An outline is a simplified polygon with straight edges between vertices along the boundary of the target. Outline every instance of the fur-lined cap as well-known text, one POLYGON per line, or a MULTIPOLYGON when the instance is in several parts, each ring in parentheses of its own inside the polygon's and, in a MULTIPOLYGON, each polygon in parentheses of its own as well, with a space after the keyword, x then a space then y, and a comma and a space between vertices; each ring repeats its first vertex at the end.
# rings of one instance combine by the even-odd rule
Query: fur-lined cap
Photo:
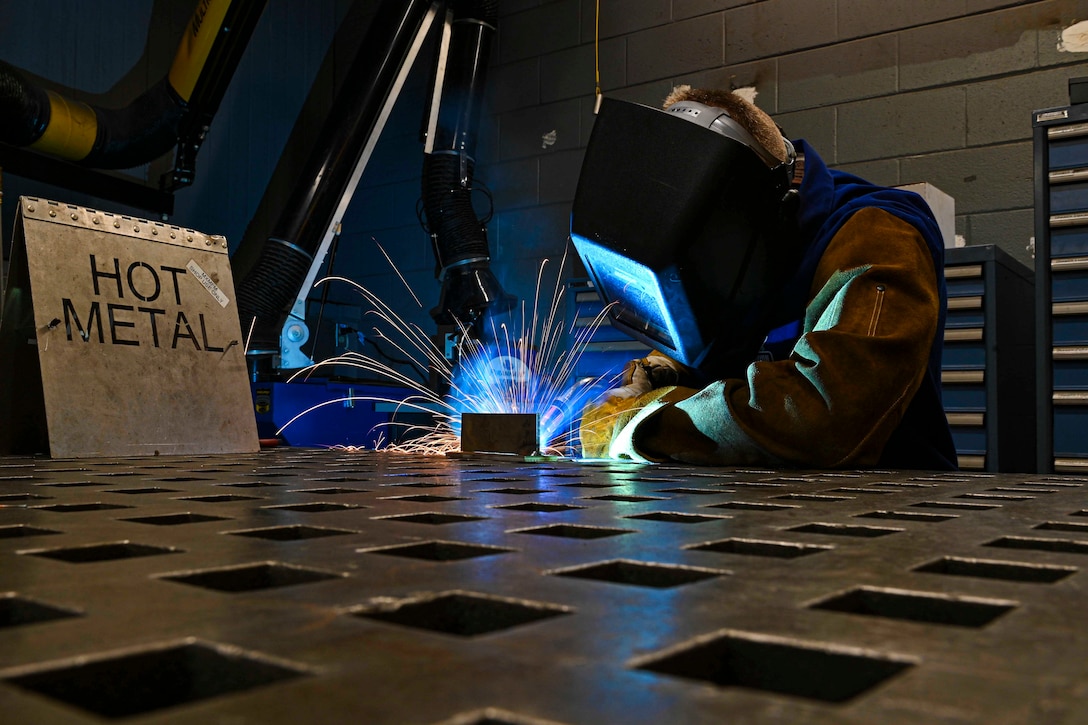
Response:
POLYGON ((691 101, 705 105, 724 109, 730 117, 746 130, 779 162, 787 162, 788 154, 782 134, 770 116, 753 104, 733 92, 714 89, 694 89, 687 85, 682 85, 674 88, 664 102, 663 108, 668 108, 679 101, 691 101))

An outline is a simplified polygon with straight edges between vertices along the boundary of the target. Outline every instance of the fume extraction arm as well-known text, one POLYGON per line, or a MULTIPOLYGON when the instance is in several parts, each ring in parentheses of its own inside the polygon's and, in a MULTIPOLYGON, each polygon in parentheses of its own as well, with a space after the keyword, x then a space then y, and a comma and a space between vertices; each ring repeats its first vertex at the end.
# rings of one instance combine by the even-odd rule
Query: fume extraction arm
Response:
POLYGON ((491 39, 497 24, 497 0, 384 0, 378 8, 352 62, 311 152, 257 257, 239 285, 238 294, 242 326, 257 375, 271 368, 290 369, 304 367, 313 361, 299 350, 310 334, 305 325, 305 301, 389 115, 419 51, 434 27, 439 28, 430 102, 426 112, 422 197, 424 225, 432 239, 442 290, 439 305, 430 312, 437 323, 473 325, 488 307, 513 304, 491 272, 485 220, 478 219, 471 202, 477 128, 491 39))

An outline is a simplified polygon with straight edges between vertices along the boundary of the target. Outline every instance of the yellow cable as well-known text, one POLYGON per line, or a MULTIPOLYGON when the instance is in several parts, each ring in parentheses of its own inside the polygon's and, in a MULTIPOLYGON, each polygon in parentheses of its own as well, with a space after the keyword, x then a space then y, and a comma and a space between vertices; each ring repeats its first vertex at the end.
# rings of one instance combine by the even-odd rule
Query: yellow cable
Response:
POLYGON ((595 60, 595 99, 594 114, 598 113, 603 96, 600 85, 599 50, 599 35, 600 13, 600 0, 596 0, 594 52, 595 60))

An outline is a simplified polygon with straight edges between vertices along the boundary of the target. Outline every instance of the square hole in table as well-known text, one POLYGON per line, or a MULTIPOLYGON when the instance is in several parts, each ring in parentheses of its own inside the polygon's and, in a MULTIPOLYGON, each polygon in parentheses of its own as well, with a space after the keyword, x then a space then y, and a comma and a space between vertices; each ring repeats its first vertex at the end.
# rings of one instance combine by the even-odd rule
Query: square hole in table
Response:
POLYGON ((90 511, 109 510, 129 508, 133 508, 132 506, 113 504, 98 502, 91 503, 67 504, 56 504, 39 506, 33 507, 37 510, 44 510, 62 513, 74 513, 90 511))
POLYGON ((495 546, 436 540, 416 543, 356 550, 360 553, 366 553, 404 557, 436 561, 453 561, 507 553, 516 550, 508 548, 495 546))
POLYGON ((21 551, 20 554, 54 559, 71 563, 91 563, 177 553, 181 553, 179 548, 155 546, 134 543, 127 541, 120 541, 79 546, 49 549, 21 551))
POLYGON ((182 513, 168 514, 140 517, 126 518, 120 520, 150 525, 165 526, 181 525, 204 522, 229 520, 228 517, 217 516, 187 512, 182 513))
POLYGON ((560 504, 537 502, 527 502, 527 503, 496 505, 490 508, 509 510, 522 511, 540 513, 549 513, 579 509, 583 509, 586 507, 564 504, 560 504))
POLYGON ((102 657, 81 657, 74 661, 17 674, 0 674, 5 682, 106 718, 122 718, 151 712, 290 679, 306 674, 303 669, 271 661, 257 654, 198 642, 188 641, 169 646, 102 657))
POLYGON ((273 562, 263 562, 255 564, 157 575, 162 579, 218 591, 233 593, 262 590, 318 582, 333 579, 343 578, 342 574, 273 562))
POLYGON ((435 525, 442 525, 485 520, 489 517, 437 512, 419 512, 421 513, 393 515, 374 517, 375 520, 386 520, 435 525))
POLYGON ((439 503, 463 500, 469 500, 465 497, 445 496, 430 494, 417 494, 413 495, 386 497, 382 497, 383 500, 398 501, 405 501, 419 503, 439 503))
POLYGON ((326 487, 324 488, 300 489, 293 489, 288 492, 293 493, 298 493, 316 495, 340 495, 360 493, 368 493, 369 490, 355 488, 335 487, 326 487))
POLYGON ((907 512, 879 510, 856 515, 857 517, 866 518, 895 520, 921 522, 936 523, 951 520, 959 517, 958 515, 950 514, 933 514, 917 512, 907 512))
POLYGON ((0 629, 40 623, 80 616, 81 613, 32 600, 21 596, 14 592, 0 593, 0 629))
POLYGON ((618 502, 630 502, 635 503, 639 502, 669 500, 668 497, 619 494, 608 494, 606 495, 584 497, 588 500, 596 500, 618 502))
POLYGON ((329 502, 314 502, 308 503, 290 504, 263 506, 262 509, 267 510, 286 510, 296 512, 314 513, 355 509, 363 509, 368 507, 356 504, 337 503, 329 502))
POLYGON ((708 505, 707 508, 715 508, 760 511, 774 511, 799 508, 801 506, 784 504, 777 504, 757 502, 731 501, 725 503, 708 505))
POLYGON ((889 528, 831 523, 814 522, 786 529, 791 531, 829 535, 868 538, 880 537, 904 531, 900 528, 889 528))
POLYGON ((240 495, 236 494, 213 494, 209 495, 186 497, 181 497, 176 500, 185 501, 193 501, 205 503, 223 503, 250 500, 257 500, 261 497, 240 495))
POLYGON ((603 538, 625 534, 636 533, 634 530, 596 526, 591 526, 571 524, 553 524, 543 526, 512 530, 507 533, 511 533, 550 536, 564 538, 589 539, 603 538))
POLYGON ((550 575, 594 580, 612 583, 655 588, 668 588, 689 584, 730 573, 724 571, 672 565, 666 565, 627 560, 616 560, 594 564, 551 571, 550 575))
POLYGON ((724 687, 742 687, 829 702, 846 702, 914 665, 913 661, 880 653, 870 653, 829 644, 806 642, 743 632, 728 632, 702 638, 635 663, 638 669, 707 682, 724 687))
POLYGON ((691 550, 792 559, 825 551, 832 550, 833 546, 814 545, 768 540, 741 538, 731 538, 722 540, 682 547, 691 550))
POLYGON ((1088 523, 1063 522, 1059 521, 1048 521, 1032 527, 1038 530, 1046 530, 1070 532, 1088 534, 1088 523))
POLYGON ((504 487, 506 488, 481 490, 475 491, 475 493, 485 493, 509 495, 536 495, 548 493, 552 493, 552 491, 543 489, 535 489, 511 487, 504 487))
POLYGON ((1040 538, 1013 536, 1004 536, 986 543, 983 546, 1063 553, 1088 554, 1088 541, 1077 541, 1064 539, 1040 538))
POLYGON ((279 541, 294 541, 337 536, 360 533, 356 531, 349 530, 301 525, 281 526, 269 527, 223 532, 232 535, 279 541))
POLYGON ((971 597, 953 596, 934 593, 862 586, 812 604, 809 608, 935 624, 980 628, 988 624, 998 617, 1017 607, 1018 602, 1003 600, 988 600, 971 597))
POLYGON ((470 592, 447 592, 423 599, 416 599, 352 611, 354 616, 394 623, 400 625, 467 637, 499 631, 536 621, 571 613, 571 608, 547 604, 482 595, 470 592))
POLYGON ((53 498, 54 497, 44 495, 23 493, 16 493, 12 494, 0 494, 0 504, 17 502, 21 501, 44 500, 53 498))
POLYGON ((11 538, 21 538, 45 535, 52 535, 64 533, 59 531, 23 524, 0 526, 0 539, 11 538))
POLYGON ((171 493, 178 492, 178 490, 158 487, 141 487, 143 488, 121 489, 111 490, 110 493, 130 495, 140 495, 162 493, 171 493))
POLYGON ((648 520, 652 521, 685 524, 694 524, 705 523, 711 521, 720 521, 733 518, 729 516, 718 516, 678 512, 666 511, 657 511, 625 516, 622 518, 631 519, 648 520))
POLYGON ((1053 565, 1029 564, 1020 562, 953 557, 944 557, 917 567, 913 571, 959 576, 993 579, 1029 583, 1055 583, 1077 572, 1078 568, 1053 565))

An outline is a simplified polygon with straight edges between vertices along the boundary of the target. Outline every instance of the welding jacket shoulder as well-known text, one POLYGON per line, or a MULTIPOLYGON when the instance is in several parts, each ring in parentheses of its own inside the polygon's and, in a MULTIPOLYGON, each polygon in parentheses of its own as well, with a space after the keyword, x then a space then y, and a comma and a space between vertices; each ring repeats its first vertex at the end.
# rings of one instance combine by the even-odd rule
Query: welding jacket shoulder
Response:
POLYGON ((855 467, 876 465, 923 383, 929 384, 932 344, 943 321, 939 277, 930 245, 918 228, 886 209, 865 206, 849 215, 828 239, 814 267, 798 338, 787 359, 751 363, 744 378, 719 380, 699 390, 668 396, 674 402, 653 401, 635 415, 614 440, 611 455, 648 460, 672 460, 711 465, 753 464, 812 467, 855 467))

